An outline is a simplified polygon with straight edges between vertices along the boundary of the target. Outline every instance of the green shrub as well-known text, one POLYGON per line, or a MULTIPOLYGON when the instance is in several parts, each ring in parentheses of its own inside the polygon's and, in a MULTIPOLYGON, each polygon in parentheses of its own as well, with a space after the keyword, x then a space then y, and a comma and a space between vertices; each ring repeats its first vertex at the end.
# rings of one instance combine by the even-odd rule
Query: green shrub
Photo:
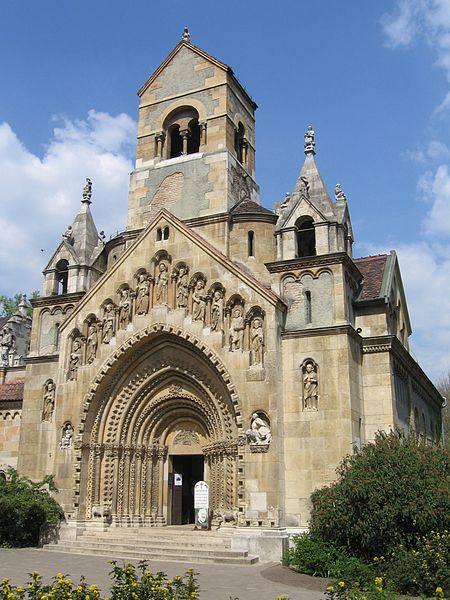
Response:
POLYGON ((308 534, 294 537, 294 544, 289 552, 288 559, 289 565, 293 567, 300 572, 315 576, 338 578, 350 581, 363 583, 372 579, 373 575, 372 567, 366 564, 358 558, 350 556, 342 549, 338 548, 331 544, 316 538, 308 534))
POLYGON ((407 437, 395 432, 388 434, 378 432, 374 443, 367 444, 359 451, 343 460, 337 471, 338 480, 330 486, 315 491, 311 497, 313 506, 309 530, 317 538, 344 548, 351 554, 370 562, 376 556, 388 556, 401 544, 411 549, 420 538, 432 530, 437 531, 450 530, 450 453, 442 447, 424 445, 411 436, 407 437))
POLYGON ((64 516, 62 509, 55 500, 51 497, 46 488, 56 492, 52 476, 45 477, 42 481, 35 483, 24 477, 19 477, 17 471, 10 469, 8 473, 9 482, 0 477, 0 545, 4 547, 21 547, 38 545, 40 534, 43 528, 52 525, 56 525, 64 516))

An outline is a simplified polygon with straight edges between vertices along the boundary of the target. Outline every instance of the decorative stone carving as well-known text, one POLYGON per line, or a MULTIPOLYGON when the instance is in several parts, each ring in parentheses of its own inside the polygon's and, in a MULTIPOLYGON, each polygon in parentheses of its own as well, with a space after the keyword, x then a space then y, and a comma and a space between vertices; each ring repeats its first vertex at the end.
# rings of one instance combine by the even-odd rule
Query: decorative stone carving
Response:
POLYGON ((231 323, 230 324, 229 344, 229 348, 231 352, 243 350, 243 340, 244 336, 245 322, 243 314, 243 310, 241 306, 235 306, 232 311, 231 323))
POLYGON ((70 224, 67 229, 63 234, 62 236, 65 241, 71 245, 73 245, 74 241, 72 227, 70 224))
POLYGON ((224 295, 222 289, 219 288, 214 291, 212 303, 211 314, 211 331, 223 332, 224 300, 224 295))
POLYGON ((119 319, 119 328, 126 329, 131 320, 131 303, 130 290, 126 288, 121 290, 121 297, 119 303, 118 309, 119 319))
POLYGON ((98 334, 97 327, 96 323, 92 322, 88 328, 88 334, 86 340, 86 361, 89 365, 95 360, 98 346, 98 334))
POLYGON ((11 357, 15 352, 16 346, 16 342, 14 333, 12 328, 7 325, 3 329, 1 333, 0 343, 1 349, 1 358, 2 366, 11 366, 11 357))
POLYGON ((206 309, 206 305, 207 295, 204 294, 205 285, 205 281, 199 277, 196 282, 194 288, 192 299, 192 319, 195 321, 200 321, 204 322, 206 309))
POLYGON ((188 270, 186 266, 180 265, 177 276, 176 281, 176 308, 187 308, 188 304, 189 286, 188 274, 188 270))
POLYGON ((305 411, 318 411, 318 379, 317 366, 311 359, 307 359, 302 366, 303 396, 303 407, 305 411))
POLYGON ((167 264, 165 261, 161 261, 158 266, 158 273, 156 279, 156 304, 163 305, 167 306, 168 300, 168 287, 169 277, 167 264))
POLYGON ((251 364, 255 364, 263 365, 264 345, 264 339, 263 324, 262 319, 257 315, 253 320, 251 326, 251 331, 250 335, 251 339, 251 364))
POLYGON ((72 345, 69 360, 68 376, 68 380, 76 380, 77 376, 78 369, 81 364, 82 360, 82 350, 81 339, 78 337, 72 340, 72 345))
POLYGON ((91 203, 92 191, 92 182, 90 178, 86 178, 86 182, 83 188, 82 196, 83 200, 83 202, 91 203))
POLYGON ((335 198, 336 202, 343 202, 347 201, 346 195, 345 194, 342 189, 340 184, 338 182, 335 187, 335 198))
POLYGON ((182 430, 177 433, 173 441, 173 445, 192 445, 199 444, 200 442, 198 434, 194 431, 188 430, 182 430))
POLYGON ((135 314, 140 315, 147 314, 149 309, 150 278, 147 274, 141 272, 138 276, 138 281, 136 289, 135 314))
POLYGON ((312 127, 313 126, 309 126, 304 136, 304 148, 305 154, 313 153, 314 155, 315 151, 315 133, 312 127))
POLYGON ((104 307, 104 311, 102 327, 102 343, 109 343, 115 334, 115 308, 112 302, 108 302, 104 307))
POLYGON ((256 412, 252 414, 251 424, 251 428, 246 431, 247 439, 250 445, 269 445, 271 441, 272 437, 271 431, 268 423, 265 419, 261 417, 259 413, 256 412))
POLYGON ((300 194, 302 194, 307 197, 309 197, 309 184, 308 180, 305 176, 301 176, 300 179, 301 183, 300 184, 299 190, 300 194))
POLYGON ((42 421, 51 421, 54 410, 55 402, 55 385, 52 378, 45 383, 44 388, 43 400, 42 421))
POLYGON ((62 450, 69 449, 72 447, 73 443, 73 434, 74 432, 72 424, 68 422, 63 426, 62 437, 60 443, 60 449, 62 450))

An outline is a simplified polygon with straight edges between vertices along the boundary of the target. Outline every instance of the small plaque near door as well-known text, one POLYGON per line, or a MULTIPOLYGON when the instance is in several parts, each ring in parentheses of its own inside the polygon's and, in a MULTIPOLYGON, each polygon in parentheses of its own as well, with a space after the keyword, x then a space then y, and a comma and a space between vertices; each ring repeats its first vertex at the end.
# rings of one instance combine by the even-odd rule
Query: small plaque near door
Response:
POLYGON ((175 473, 174 476, 174 486, 182 486, 183 482, 182 478, 182 474, 175 473))
POLYGON ((195 520, 195 524, 197 528, 205 529, 209 529, 209 485, 204 481, 198 481, 194 487, 194 498, 195 520))

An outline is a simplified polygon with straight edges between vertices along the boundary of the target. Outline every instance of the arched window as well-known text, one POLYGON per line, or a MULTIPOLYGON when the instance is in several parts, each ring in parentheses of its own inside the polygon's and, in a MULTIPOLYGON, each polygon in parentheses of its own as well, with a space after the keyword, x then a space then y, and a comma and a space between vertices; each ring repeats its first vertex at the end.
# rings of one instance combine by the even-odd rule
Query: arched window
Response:
POLYGON ((248 256, 250 257, 254 257, 254 233, 253 231, 249 231, 248 234, 248 256))
POLYGON ((163 238, 164 240, 168 240, 169 238, 169 228, 167 225, 163 230, 163 238))
POLYGON ((62 294, 66 294, 68 291, 68 270, 69 264, 67 260, 63 259, 56 264, 56 290, 55 290, 58 295, 62 294))
POLYGON ((306 290, 304 291, 305 309, 305 323, 308 323, 307 324, 312 322, 312 309, 311 292, 310 290, 306 290))
POLYGON ((245 129, 243 124, 240 121, 237 128, 235 131, 235 148, 237 159, 240 163, 245 163, 246 157, 246 144, 245 129))
POLYGON ((316 244, 314 223, 312 218, 309 217, 297 220, 296 225, 296 256, 299 257, 311 256, 316 255, 316 244))
POLYGON ((162 239, 162 229, 159 227, 157 228, 156 241, 161 241, 162 239))
POLYGON ((164 130, 167 142, 166 147, 166 158, 169 159, 198 152, 200 147, 200 129, 197 111, 191 107, 183 107, 176 110, 167 117, 164 123, 164 130))

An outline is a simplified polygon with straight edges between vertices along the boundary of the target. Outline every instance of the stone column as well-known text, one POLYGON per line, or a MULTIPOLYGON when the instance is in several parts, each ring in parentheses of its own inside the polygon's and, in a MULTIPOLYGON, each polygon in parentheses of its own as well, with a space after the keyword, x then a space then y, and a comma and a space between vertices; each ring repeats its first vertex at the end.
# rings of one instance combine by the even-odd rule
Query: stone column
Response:
POLYGON ((241 142, 242 150, 242 164, 245 166, 247 166, 248 153, 248 140, 244 137, 241 142))
POLYGON ((199 121, 200 133, 200 145, 201 147, 205 145, 206 145, 207 137, 206 135, 207 131, 207 122, 205 121, 201 121, 200 123, 199 121))
POLYGON ((163 151, 165 136, 164 132, 159 132, 155 134, 156 148, 156 154, 155 158, 162 159, 163 157, 163 151))
POLYGON ((156 525, 165 525, 165 520, 163 511, 164 493, 164 466, 168 451, 167 447, 162 447, 160 446, 157 451, 159 484, 158 487, 158 509, 156 519, 156 525))
POLYGON ((182 137, 183 142, 182 155, 187 155, 188 153, 188 140, 191 135, 191 132, 187 129, 182 129, 184 130, 180 130, 180 134, 182 137))

